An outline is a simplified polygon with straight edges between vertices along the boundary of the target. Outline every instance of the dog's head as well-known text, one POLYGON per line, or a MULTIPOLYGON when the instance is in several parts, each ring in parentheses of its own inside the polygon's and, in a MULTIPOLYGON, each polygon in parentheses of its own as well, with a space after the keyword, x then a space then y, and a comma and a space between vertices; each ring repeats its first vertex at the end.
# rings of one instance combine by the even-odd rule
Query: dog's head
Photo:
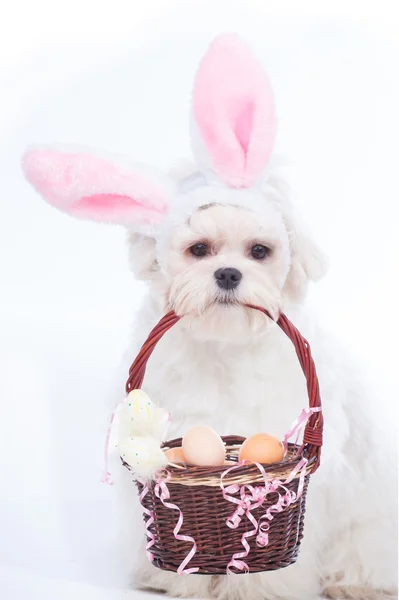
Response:
POLYGON ((27 178, 52 205, 77 217, 125 225, 128 229, 131 263, 137 278, 151 280, 155 297, 159 298, 163 310, 173 309, 179 314, 189 316, 185 321, 196 335, 221 339, 244 339, 246 335, 267 322, 261 315, 254 315, 245 304, 263 305, 274 316, 289 303, 300 301, 310 279, 316 280, 323 274, 324 265, 320 252, 300 228, 284 191, 275 183, 268 170, 275 134, 274 104, 268 79, 261 66, 236 35, 223 35, 216 39, 201 62, 194 84, 192 119, 192 138, 197 167, 190 175, 167 177, 121 159, 111 161, 95 153, 69 149, 37 148, 28 150, 22 163, 27 178))

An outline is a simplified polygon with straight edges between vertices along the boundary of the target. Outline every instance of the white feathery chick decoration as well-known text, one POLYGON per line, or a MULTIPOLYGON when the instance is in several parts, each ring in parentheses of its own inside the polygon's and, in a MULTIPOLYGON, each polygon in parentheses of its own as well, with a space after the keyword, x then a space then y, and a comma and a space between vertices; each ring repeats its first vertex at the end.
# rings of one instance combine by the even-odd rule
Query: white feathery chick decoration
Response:
POLYGON ((161 441, 163 440, 170 422, 171 416, 168 410, 161 408, 154 404, 146 394, 142 390, 138 389, 130 392, 127 397, 127 412, 126 416, 129 422, 128 426, 132 435, 146 436, 149 435, 161 441))
POLYGON ((119 430, 120 438, 117 445, 121 457, 131 468, 135 475, 146 479, 150 478, 168 462, 166 457, 160 446, 166 434, 171 418, 169 411, 154 404, 142 390, 136 389, 129 393, 122 408, 120 416, 121 421, 119 430))
POLYGON ((133 436, 122 439, 117 446, 122 459, 131 467, 135 475, 145 479, 150 478, 159 470, 167 464, 167 459, 164 453, 161 449, 159 443, 154 437, 133 436))

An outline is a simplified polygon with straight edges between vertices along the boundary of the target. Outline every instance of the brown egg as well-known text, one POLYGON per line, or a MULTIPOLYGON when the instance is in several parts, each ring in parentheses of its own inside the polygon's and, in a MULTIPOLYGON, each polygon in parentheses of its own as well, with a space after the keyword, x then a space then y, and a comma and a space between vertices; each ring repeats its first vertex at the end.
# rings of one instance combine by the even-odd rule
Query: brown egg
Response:
POLYGON ((263 464, 270 464, 278 462, 282 460, 284 455, 284 450, 282 442, 270 434, 260 433, 247 438, 241 446, 239 454, 239 460, 249 460, 263 464))
POLYGON ((164 451, 166 456, 168 460, 168 462, 177 463, 185 463, 186 461, 181 447, 177 447, 175 448, 171 448, 167 450, 164 451))

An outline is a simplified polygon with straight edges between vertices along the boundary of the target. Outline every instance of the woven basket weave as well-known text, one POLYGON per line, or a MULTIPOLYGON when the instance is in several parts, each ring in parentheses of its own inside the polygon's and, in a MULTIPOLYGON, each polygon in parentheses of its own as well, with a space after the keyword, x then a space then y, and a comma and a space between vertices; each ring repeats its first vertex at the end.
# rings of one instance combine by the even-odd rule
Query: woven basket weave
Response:
MULTIPOLYGON (((242 552, 242 535, 253 527, 246 519, 242 519, 237 528, 231 529, 225 524, 235 506, 223 497, 220 486, 220 477, 227 467, 204 467, 188 466, 168 466, 169 478, 167 483, 171 502, 179 507, 185 517, 179 534, 194 538, 197 550, 189 563, 190 568, 197 568, 199 574, 225 574, 233 554, 242 552)), ((245 559, 247 572, 271 571, 289 566, 296 561, 303 533, 306 496, 310 475, 319 467, 322 442, 323 420, 321 411, 312 414, 306 425, 301 447, 290 444, 284 462, 265 466, 269 481, 279 478, 283 482, 304 457, 308 459, 302 493, 298 499, 273 517, 269 525, 267 546, 263 547, 257 545, 254 537, 248 539, 250 550, 245 559)), ((154 565, 162 569, 176 572, 193 547, 191 542, 176 539, 173 532, 177 521, 176 513, 165 507, 156 493, 156 482, 152 481, 142 503, 143 507, 154 515, 154 521, 149 529, 154 542, 151 548, 154 565)), ((301 366, 306 378, 310 408, 321 408, 318 380, 309 345, 284 314, 276 322, 293 343, 301 366)), ((141 388, 147 362, 159 340, 180 318, 170 311, 151 332, 130 369, 126 388, 127 394, 132 390, 141 388)), ((257 466, 250 463, 236 468, 226 477, 225 485, 231 484, 264 486, 265 482, 257 466)), ((234 436, 222 437, 226 445, 227 459, 237 460, 240 446, 245 438, 234 436)), ((276 503, 277 492, 270 492, 263 503, 251 513, 257 521, 267 509, 276 503)), ((285 488, 296 493, 301 480, 297 475, 285 488)), ((163 443, 165 448, 181 446, 180 438, 163 443)), ((249 307, 261 311, 271 318, 267 310, 254 306, 249 307)), ((143 492, 143 484, 138 482, 139 493, 143 492)))

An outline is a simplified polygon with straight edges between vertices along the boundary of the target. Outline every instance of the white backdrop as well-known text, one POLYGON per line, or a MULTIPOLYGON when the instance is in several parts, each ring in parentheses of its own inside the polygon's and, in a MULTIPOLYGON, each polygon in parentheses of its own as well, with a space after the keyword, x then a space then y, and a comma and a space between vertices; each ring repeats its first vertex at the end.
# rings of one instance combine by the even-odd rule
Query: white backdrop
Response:
POLYGON ((399 246, 397 233, 399 100, 397 26, 390 2, 324 2, 325 15, 311 2, 302 1, 299 15, 291 2, 148 2, 112 2, 112 14, 99 2, 36 3, 15 2, 1 26, 0 96, 0 266, 1 272, 0 353, 1 443, 0 554, 3 566, 29 571, 35 576, 89 583, 104 588, 123 585, 116 555, 114 491, 99 484, 105 428, 109 412, 106 397, 144 290, 128 273, 123 230, 71 220, 45 205, 21 177, 19 162, 25 147, 32 143, 75 143, 127 154, 166 169, 176 158, 189 155, 188 118, 192 78, 199 60, 213 36, 222 31, 239 31, 251 44, 267 66, 275 91, 280 124, 276 152, 287 157, 289 177, 297 202, 330 258, 330 275, 311 292, 311 301, 328 325, 336 330, 391 391, 396 393, 396 317, 399 246))

